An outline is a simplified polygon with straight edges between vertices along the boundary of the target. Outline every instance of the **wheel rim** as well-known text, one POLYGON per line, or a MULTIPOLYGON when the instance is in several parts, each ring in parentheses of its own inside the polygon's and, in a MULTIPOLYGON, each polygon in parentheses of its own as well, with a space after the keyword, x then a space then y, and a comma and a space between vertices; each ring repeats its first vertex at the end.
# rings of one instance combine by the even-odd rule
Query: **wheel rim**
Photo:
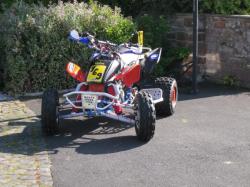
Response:
POLYGON ((177 88, 174 84, 174 86, 171 92, 171 100, 173 108, 176 106, 177 100, 177 88))

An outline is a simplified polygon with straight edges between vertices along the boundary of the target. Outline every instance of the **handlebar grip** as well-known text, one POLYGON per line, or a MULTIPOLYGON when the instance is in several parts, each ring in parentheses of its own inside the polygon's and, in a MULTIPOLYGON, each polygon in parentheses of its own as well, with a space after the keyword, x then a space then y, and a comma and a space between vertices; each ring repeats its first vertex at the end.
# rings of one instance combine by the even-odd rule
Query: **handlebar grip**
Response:
POLYGON ((89 38, 87 37, 81 37, 79 41, 84 44, 89 44, 90 42, 89 38))

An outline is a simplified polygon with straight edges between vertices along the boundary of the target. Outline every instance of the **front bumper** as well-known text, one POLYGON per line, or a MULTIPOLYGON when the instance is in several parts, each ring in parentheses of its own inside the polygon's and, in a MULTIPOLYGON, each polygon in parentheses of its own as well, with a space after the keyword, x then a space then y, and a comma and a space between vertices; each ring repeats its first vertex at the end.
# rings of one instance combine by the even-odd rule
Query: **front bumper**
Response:
MULTIPOLYGON (((64 115, 62 115, 58 118, 63 119, 67 119, 75 117, 83 116, 90 117, 98 116, 102 116, 121 121, 126 123, 135 124, 135 120, 129 117, 122 114, 121 115, 117 115, 113 110, 113 106, 120 106, 124 109, 134 110, 133 109, 134 105, 133 104, 129 104, 126 102, 122 103, 116 102, 119 100, 119 96, 114 96, 110 94, 103 92, 81 91, 78 90, 80 89, 75 89, 77 90, 63 95, 65 97, 66 101, 64 105, 62 107, 66 105, 70 105, 71 108, 76 108, 82 110, 82 112, 73 113, 64 115), (79 100, 75 99, 80 95, 81 99, 79 100)), ((146 89, 140 90, 149 93, 152 97, 154 105, 155 104, 163 101, 163 93, 161 89, 157 88, 153 88, 151 89, 146 89)))

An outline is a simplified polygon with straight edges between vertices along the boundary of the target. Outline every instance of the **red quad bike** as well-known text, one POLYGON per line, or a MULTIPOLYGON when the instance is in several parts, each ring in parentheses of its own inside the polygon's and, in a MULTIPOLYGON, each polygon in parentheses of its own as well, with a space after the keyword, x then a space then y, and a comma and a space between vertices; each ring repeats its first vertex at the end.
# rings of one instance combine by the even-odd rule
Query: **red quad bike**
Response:
POLYGON ((84 44, 95 50, 90 59, 89 67, 87 71, 83 71, 79 66, 71 62, 66 65, 66 71, 75 79, 79 82, 75 90, 64 95, 65 101, 59 104, 59 98, 57 90, 53 89, 48 89, 43 93, 42 104, 42 129, 45 134, 52 135, 58 133, 60 127, 59 120, 82 116, 89 117, 102 116, 135 125, 136 134, 139 140, 147 142, 154 136, 156 119, 156 114, 165 117, 173 114, 177 103, 178 93, 177 83, 175 79, 166 77, 153 78, 151 75, 155 67, 160 60, 162 48, 157 48, 153 50, 142 45, 143 41, 143 31, 138 31, 138 44, 125 43, 118 45, 105 41, 98 40, 93 36, 85 32, 84 37, 80 37, 77 31, 74 30, 70 32, 69 38, 74 41, 84 44), (61 113, 66 108, 70 108, 70 113, 66 114, 61 113))

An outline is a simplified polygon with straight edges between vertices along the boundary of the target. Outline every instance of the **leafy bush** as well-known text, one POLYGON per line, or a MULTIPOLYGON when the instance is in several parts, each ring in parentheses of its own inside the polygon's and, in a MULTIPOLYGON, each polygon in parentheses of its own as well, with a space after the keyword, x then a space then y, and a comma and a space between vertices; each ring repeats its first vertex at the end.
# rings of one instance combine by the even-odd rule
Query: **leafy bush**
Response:
POLYGON ((250 0, 218 0, 220 1, 203 0, 201 6, 202 4, 202 12, 208 13, 227 14, 250 14, 250 0))
POLYGON ((144 15, 137 18, 136 21, 138 29, 139 30, 143 30, 144 32, 144 46, 149 47, 155 48, 158 47, 163 47, 163 50, 161 61, 160 65, 157 66, 154 73, 158 76, 165 75, 166 73, 162 67, 169 63, 168 59, 166 57, 166 52, 164 49, 166 49, 166 35, 169 30, 168 22, 167 21, 163 16, 157 17, 150 15, 144 15))
POLYGON ((60 2, 56 5, 50 5, 47 8, 40 4, 36 5, 30 5, 20 2, 15 4, 10 8, 5 10, 0 19, 0 49, 1 57, 0 62, 4 69, 4 89, 13 93, 17 93, 39 91, 49 87, 54 87, 60 89, 71 87, 75 82, 71 79, 67 79, 65 71, 65 65, 69 59, 76 62, 82 66, 86 65, 86 62, 90 52, 83 46, 79 44, 69 42, 67 38, 68 34, 71 29, 75 29, 79 31, 88 31, 96 33, 97 37, 101 39, 107 39, 118 43, 126 41, 130 38, 130 34, 136 29, 132 21, 123 17, 118 8, 114 10, 107 6, 101 6, 96 3, 87 4, 85 3, 65 3, 60 2))
POLYGON ((136 20, 138 30, 144 30, 145 46, 156 47, 160 47, 165 45, 166 43, 166 35, 169 30, 168 22, 167 19, 162 16, 157 16, 145 15, 138 17, 136 20))
MULTIPOLYGON (((177 13, 188 13, 192 12, 193 0, 122 0, 124 1, 118 0, 96 0, 101 3, 109 5, 112 7, 118 6, 122 8, 122 13, 127 16, 137 17, 146 13, 151 14, 157 15, 177 13)), ((219 1, 211 0, 201 0, 199 6, 200 12, 206 13, 225 14, 250 14, 250 0, 217 0, 219 1)), ((59 0, 23 0, 24 2, 31 3, 42 3, 47 6, 49 3, 55 3, 59 0)), ((2 2, 8 6, 12 4, 16 0, 2 0, 2 2)), ((72 0, 62 0, 65 2, 69 2, 72 0)), ((86 0, 88 3, 94 0, 86 0)), ((83 0, 77 0, 80 2, 83 0)))
POLYGON ((237 78, 235 76, 231 75, 227 75, 223 77, 223 83, 225 86, 232 87, 239 87, 239 80, 237 80, 237 78))
MULTIPOLYGON (((113 6, 119 5, 122 9, 123 13, 126 15, 133 15, 131 16, 136 17, 139 15, 146 13, 157 15, 177 13, 188 13, 192 12, 193 0, 126 0, 122 1, 118 0, 98 0, 99 2, 113 6)), ((225 14, 250 14, 250 0, 201 0, 199 6, 200 12, 208 13, 225 14)))
POLYGON ((159 47, 163 47, 162 57, 154 72, 155 76, 165 76, 171 74, 174 76, 176 75, 176 72, 173 73, 172 69, 176 69, 173 71, 177 71, 175 66, 190 54, 190 53, 189 49, 185 48, 169 48, 166 40, 166 36, 169 30, 168 22, 167 19, 162 16, 143 15, 137 18, 136 21, 139 30, 143 30, 144 32, 144 39, 145 37, 144 45, 147 46, 154 48, 159 47))
POLYGON ((98 0, 100 3, 104 4, 108 4, 113 7, 118 6, 122 8, 122 10, 123 14, 135 17, 137 17, 146 13, 155 15, 170 14, 174 12, 188 12, 193 9, 192 8, 192 1, 194 0, 122 0, 124 1, 118 0, 98 0))
POLYGON ((172 76, 178 79, 180 79, 182 78, 180 74, 181 74, 181 63, 184 59, 188 57, 191 52, 188 48, 181 47, 179 48, 168 48, 165 52, 163 58, 159 63, 156 68, 155 73, 156 76, 172 76))
MULTIPOLYGON (((112 7, 118 6, 121 7, 122 11, 122 13, 126 15, 127 16, 131 16, 135 17, 142 11, 144 4, 145 4, 143 0, 111 0, 99 0, 97 1, 103 4, 106 4, 112 7)), ((90 1, 92 0, 88 0, 86 1, 90 1)))

